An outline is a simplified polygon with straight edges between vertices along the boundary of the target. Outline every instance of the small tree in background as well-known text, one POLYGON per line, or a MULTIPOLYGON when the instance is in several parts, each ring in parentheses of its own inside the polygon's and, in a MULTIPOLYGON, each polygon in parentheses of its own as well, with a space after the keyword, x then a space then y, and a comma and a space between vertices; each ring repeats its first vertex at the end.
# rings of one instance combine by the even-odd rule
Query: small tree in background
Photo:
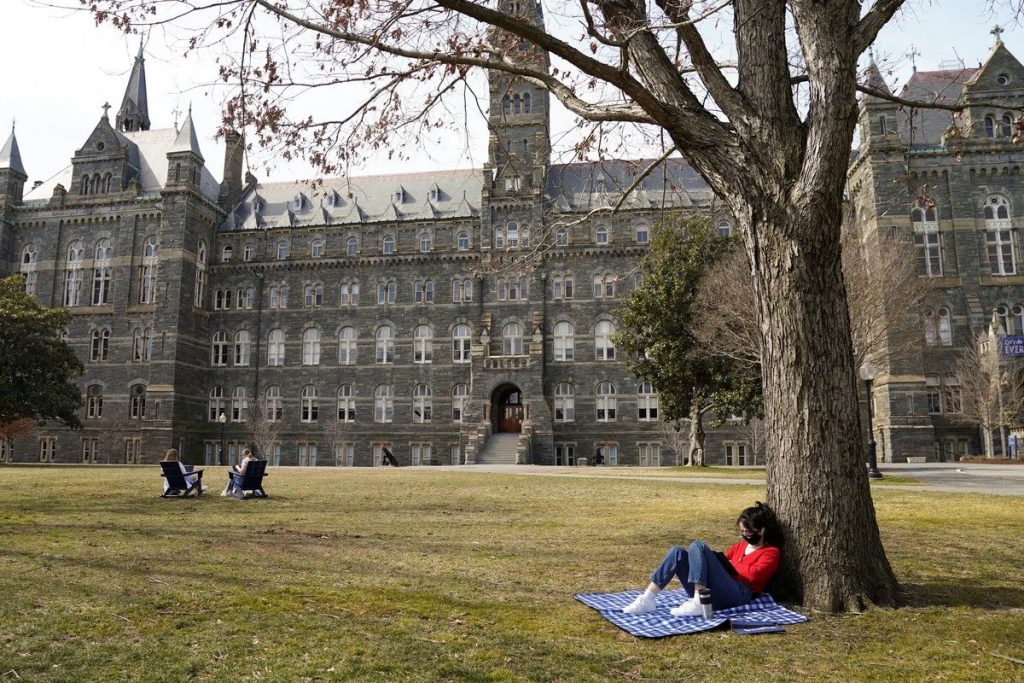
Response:
POLYGON ((72 316, 66 310, 43 307, 25 292, 24 281, 19 275, 0 280, 0 363, 0 424, 9 424, 25 419, 32 421, 55 420, 71 428, 80 428, 81 424, 76 412, 82 405, 81 390, 72 380, 83 372, 83 366, 69 345, 60 338, 72 316))
POLYGON ((278 440, 283 428, 283 421, 277 416, 268 415, 268 405, 265 398, 258 398, 255 402, 255 409, 250 411, 248 417, 248 429, 252 444, 257 451, 256 455, 261 459, 266 460, 272 451, 274 445, 278 440))
MULTIPOLYGON (((942 410, 953 421, 978 427, 981 433, 985 458, 994 458, 993 435, 994 430, 1010 427, 1024 412, 1024 370, 1019 359, 1003 358, 999 351, 997 336, 984 333, 977 336, 973 343, 966 346, 954 364, 953 371, 960 384, 943 386, 939 399, 943 403, 942 410)), ((1006 455, 1006 444, 1005 439, 1001 438, 1001 454, 1006 455)))

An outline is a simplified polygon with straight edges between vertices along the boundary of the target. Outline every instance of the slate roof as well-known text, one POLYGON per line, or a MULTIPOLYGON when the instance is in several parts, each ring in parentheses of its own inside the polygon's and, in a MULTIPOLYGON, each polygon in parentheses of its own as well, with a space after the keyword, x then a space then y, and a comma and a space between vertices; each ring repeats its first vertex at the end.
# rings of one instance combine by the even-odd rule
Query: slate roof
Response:
MULTIPOLYGON (((921 72, 914 73, 900 93, 900 97, 917 101, 953 104, 960 98, 964 84, 979 70, 974 68, 921 72)), ((941 144, 941 136, 952 123, 952 113, 946 110, 934 109, 915 109, 911 126, 901 126, 901 141, 912 148, 931 147, 941 144)))
POLYGON ((197 156, 201 160, 205 160, 201 153, 191 114, 191 106, 189 112, 181 128, 178 132, 173 145, 167 151, 168 153, 179 152, 190 152, 197 156))
MULTIPOLYGON (((574 163, 551 166, 545 191, 546 198, 555 211, 566 212, 588 211, 616 204, 625 190, 654 162, 650 159, 640 159, 574 163)), ((683 158, 670 158, 649 174, 631 194, 622 207, 630 209, 684 208, 710 205, 715 196, 702 177, 683 158)))
POLYGON ((22 175, 27 176, 21 158, 13 126, 11 132, 6 142, 0 150, 0 169, 9 169, 22 175))

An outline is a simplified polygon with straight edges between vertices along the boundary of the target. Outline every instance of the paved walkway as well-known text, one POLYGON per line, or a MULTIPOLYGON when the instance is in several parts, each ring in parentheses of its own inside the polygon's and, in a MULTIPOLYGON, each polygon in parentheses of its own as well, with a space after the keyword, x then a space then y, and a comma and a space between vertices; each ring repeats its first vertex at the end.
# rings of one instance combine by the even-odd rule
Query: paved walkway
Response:
MULTIPOLYGON (((920 481, 922 485, 886 484, 884 479, 873 485, 877 488, 958 493, 975 493, 1016 496, 1024 496, 1024 465, 1006 465, 967 463, 887 464, 879 466, 883 474, 890 473, 894 476, 907 477, 920 481)), ((584 468, 539 466, 535 465, 469 465, 445 468, 453 471, 502 473, 530 476, 566 476, 626 480, 661 481, 690 484, 711 483, 715 484, 764 485, 764 478, 730 478, 707 476, 697 477, 631 474, 615 475, 610 469, 600 474, 591 474, 584 468)), ((643 471, 638 468, 631 472, 643 471)))

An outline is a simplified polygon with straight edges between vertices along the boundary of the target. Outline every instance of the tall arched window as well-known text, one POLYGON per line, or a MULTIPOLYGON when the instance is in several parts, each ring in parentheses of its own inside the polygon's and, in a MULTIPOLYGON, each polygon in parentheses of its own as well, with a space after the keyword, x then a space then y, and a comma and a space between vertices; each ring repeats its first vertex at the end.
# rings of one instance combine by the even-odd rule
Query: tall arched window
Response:
POLYGON ((325 241, 321 238, 315 238, 311 241, 310 250, 310 254, 311 258, 319 258, 323 257, 325 249, 325 241))
POLYGON ((338 360, 339 364, 344 365, 356 364, 357 358, 357 333, 355 328, 348 326, 342 328, 339 332, 339 347, 338 360))
POLYGON ((92 305, 104 305, 110 303, 110 292, 112 272, 112 261, 113 249, 109 239, 104 238, 97 242, 95 250, 92 305))
POLYGON ((347 241, 346 248, 346 252, 347 256, 356 256, 358 253, 358 241, 356 237, 350 237, 347 241))
POLYGON ((283 239, 276 242, 276 260, 284 260, 288 258, 289 249, 289 245, 287 240, 283 239))
POLYGON ((613 323, 609 321, 599 321, 595 327, 595 354, 596 360, 607 361, 615 360, 616 355, 613 340, 616 331, 613 323))
POLYGON ((346 282, 342 283, 340 288, 341 294, 340 302, 342 306, 353 306, 358 304, 359 294, 359 284, 356 280, 352 282, 346 282))
POLYGON ((456 303, 471 302, 473 298, 473 286, 472 279, 457 277, 452 282, 452 301, 456 303))
POLYGON ((393 388, 388 385, 378 385, 374 392, 374 421, 378 423, 389 423, 393 421, 394 413, 394 409, 393 388))
POLYGON ((457 250, 462 251, 468 250, 470 245, 469 236, 468 232, 463 231, 458 234, 457 239, 457 250))
POLYGON ((466 363, 470 362, 471 339, 469 326, 465 324, 460 324, 455 326, 452 335, 452 358, 454 363, 466 363))
POLYGON ((418 384, 414 387, 413 396, 413 422, 418 423, 428 423, 432 421, 432 391, 429 385, 423 384, 418 384))
POLYGON ((356 418, 356 406, 354 397, 355 393, 351 384, 344 384, 339 387, 338 394, 338 420, 344 422, 355 422, 356 418))
POLYGON ((200 241, 197 252, 196 273, 195 279, 194 306, 202 308, 204 304, 207 278, 207 251, 205 243, 200 241))
POLYGON ((143 247, 143 253, 142 268, 140 274, 139 303, 144 304, 154 304, 156 291, 158 256, 158 244, 155 236, 147 239, 143 247))
POLYGON ((1010 114, 1004 114, 1001 118, 1000 133, 1002 137, 1011 137, 1013 132, 1013 120, 1010 114))
POLYGON ((987 198, 984 210, 987 237, 986 241, 991 273, 993 275, 1012 275, 1016 273, 1016 267, 1014 249, 1015 236, 1012 226, 1010 208, 1007 199, 1000 195, 994 195, 987 198))
POLYGON ((385 281, 378 283, 377 291, 377 301, 378 305, 392 304, 396 303, 397 295, 397 284, 393 281, 385 281))
POLYGON ((69 307, 81 305, 81 293, 84 274, 83 269, 84 247, 81 241, 75 240, 68 246, 66 264, 64 290, 64 305, 69 307))
POLYGON ((281 329, 277 328, 270 331, 268 335, 268 366, 283 366, 285 361, 285 332, 281 329))
POLYGON ((563 423, 575 421, 575 390, 572 384, 566 382, 562 382, 557 384, 555 388, 554 407, 554 421, 563 423))
POLYGON ((255 243, 249 242, 244 245, 243 256, 243 261, 250 262, 254 260, 255 256, 255 243))
POLYGON ((223 386, 215 386, 210 389, 208 400, 208 421, 215 423, 223 412, 226 416, 227 408, 227 404, 223 386))
POLYGON ((924 277, 937 277, 942 275, 941 243, 935 205, 921 198, 911 210, 911 219, 913 232, 918 275, 924 277))
POLYGON ((532 110, 532 106, 531 97, 530 93, 525 93, 523 96, 523 111, 526 113, 530 113, 532 110))
POLYGON ((303 346, 302 365, 319 365, 320 361, 320 329, 312 327, 305 330, 303 334, 303 346))
POLYGON ((108 356, 111 333, 109 329, 105 328, 101 330, 93 330, 91 337, 91 353, 90 357, 92 361, 106 361, 108 356))
POLYGON ((375 336, 375 357, 376 363, 385 364, 394 362, 394 329, 389 325, 383 325, 377 329, 375 336))
POLYGON ((994 138, 996 134, 996 128, 994 116, 989 115, 984 116, 984 130, 986 137, 990 138, 994 138))
POLYGON ((432 339, 433 335, 431 328, 426 325, 418 325, 414 330, 414 363, 424 364, 428 364, 432 362, 432 349, 433 343, 432 339))
POLYGON ((509 221, 506 226, 506 238, 505 242, 508 248, 517 248, 519 245, 519 227, 518 223, 514 221, 509 221))
POLYGON ((322 283, 311 283, 304 286, 304 305, 307 307, 318 307, 322 306, 324 297, 324 287, 322 283))
POLYGON ((136 328, 133 333, 133 341, 132 360, 138 362, 147 362, 152 359, 153 337, 153 329, 150 327, 136 328))
POLYGON ((270 309, 286 309, 288 305, 288 301, 289 289, 287 285, 283 284, 273 285, 270 290, 270 309))
MULTIPOLYGON (((938 309, 937 314, 937 323, 940 343, 944 346, 952 346, 952 329, 950 312, 948 308, 943 307, 938 309)), ((1021 308, 1019 306, 1015 308, 1021 308)))
POLYGON ((25 283, 25 292, 30 295, 34 295, 36 291, 37 277, 38 277, 36 269, 38 261, 38 254, 34 244, 28 244, 23 248, 20 266, 20 272, 24 279, 25 283))
POLYGON ((146 418, 146 386, 142 384, 136 384, 130 387, 129 394, 129 418, 141 420, 146 418))
POLYGON ((554 359, 557 361, 574 361, 574 327, 569 321, 559 321, 554 328, 554 359))
POLYGON ((506 323, 502 330, 503 355, 523 355, 524 351, 523 336, 523 326, 517 322, 506 323))
POLYGON ((598 226, 595 230, 595 243, 598 245, 607 245, 609 240, 609 236, 608 229, 603 226, 598 226))
POLYGON ((308 423, 316 422, 318 419, 318 396, 316 387, 311 384, 304 386, 301 391, 300 406, 300 418, 301 422, 308 423))
POLYGON ((282 394, 280 386, 274 385, 267 388, 265 395, 265 417, 268 422, 275 422, 281 420, 283 415, 283 405, 282 394))
POLYGON ((645 223, 638 223, 635 227, 635 239, 638 244, 646 244, 649 242, 650 234, 650 227, 645 223))
POLYGON ((565 228, 558 228, 555 233, 555 246, 559 247, 563 247, 568 246, 568 230, 565 228))
POLYGON ((225 366, 228 364, 229 350, 227 334, 223 331, 216 331, 212 337, 211 352, 211 365, 216 366, 225 366))
POLYGON ((937 321, 935 311, 930 308, 926 308, 922 313, 922 317, 924 330, 924 334, 926 345, 931 346, 937 345, 937 321))
POLYGON ((388 235, 384 237, 382 244, 382 253, 385 255, 392 255, 395 251, 395 239, 392 235, 388 235))
POLYGON ((456 423, 463 422, 469 395, 469 385, 460 383, 454 386, 452 392, 452 421, 456 423))
POLYGON ((87 411, 86 415, 87 419, 98 419, 103 417, 103 388, 99 385, 94 384, 87 387, 87 411))
POLYGON ((658 395, 650 381, 643 381, 638 388, 638 419, 641 421, 654 421, 658 419, 659 405, 658 395))
POLYGON ((596 407, 597 405, 597 422, 612 422, 616 420, 617 404, 616 394, 614 385, 609 382, 603 382, 598 385, 596 407))
POLYGON ((244 329, 235 334, 234 353, 234 366, 246 366, 250 365, 251 341, 250 333, 244 329))
POLYGON ((424 232, 419 235, 419 251, 422 253, 427 253, 431 251, 432 247, 432 235, 428 232, 424 232))
POLYGON ((246 422, 248 417, 248 402, 245 386, 238 386, 233 389, 231 404, 231 421, 238 423, 246 422))

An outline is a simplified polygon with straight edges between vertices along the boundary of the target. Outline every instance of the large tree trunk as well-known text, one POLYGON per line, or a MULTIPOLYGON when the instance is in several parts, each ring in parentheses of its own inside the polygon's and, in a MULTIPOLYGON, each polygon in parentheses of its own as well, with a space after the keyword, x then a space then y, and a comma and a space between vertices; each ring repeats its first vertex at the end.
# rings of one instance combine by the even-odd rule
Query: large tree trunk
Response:
POLYGON ((690 412, 689 455, 688 465, 701 467, 705 466, 705 445, 706 433, 704 429, 702 420, 703 412, 695 399, 692 404, 690 412))

